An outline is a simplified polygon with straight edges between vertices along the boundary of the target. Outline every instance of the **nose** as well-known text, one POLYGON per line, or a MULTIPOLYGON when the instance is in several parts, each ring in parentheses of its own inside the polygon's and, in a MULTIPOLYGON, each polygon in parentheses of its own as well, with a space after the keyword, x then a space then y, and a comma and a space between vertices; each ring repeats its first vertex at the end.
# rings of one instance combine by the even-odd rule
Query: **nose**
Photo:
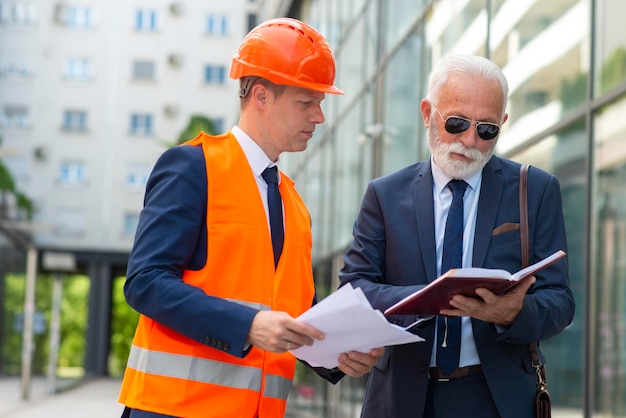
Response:
POLYGON ((318 104, 314 112, 313 113, 311 122, 315 123, 316 124, 323 124, 325 121, 325 117, 323 111, 321 107, 321 104, 318 104))
POLYGON ((477 129, 476 122, 472 122, 469 128, 465 131, 459 134, 458 135, 459 141, 467 148, 475 148, 477 141, 479 141, 482 139, 478 135, 477 129))

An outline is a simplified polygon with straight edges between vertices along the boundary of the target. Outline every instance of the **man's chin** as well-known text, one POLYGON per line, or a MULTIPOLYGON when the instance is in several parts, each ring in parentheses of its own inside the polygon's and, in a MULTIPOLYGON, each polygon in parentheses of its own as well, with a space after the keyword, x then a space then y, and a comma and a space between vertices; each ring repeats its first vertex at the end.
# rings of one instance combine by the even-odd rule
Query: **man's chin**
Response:
POLYGON ((465 179, 470 177, 478 173, 482 168, 480 164, 473 160, 470 160, 470 162, 464 162, 457 160, 449 160, 442 169, 447 175, 453 178, 460 179, 465 179))

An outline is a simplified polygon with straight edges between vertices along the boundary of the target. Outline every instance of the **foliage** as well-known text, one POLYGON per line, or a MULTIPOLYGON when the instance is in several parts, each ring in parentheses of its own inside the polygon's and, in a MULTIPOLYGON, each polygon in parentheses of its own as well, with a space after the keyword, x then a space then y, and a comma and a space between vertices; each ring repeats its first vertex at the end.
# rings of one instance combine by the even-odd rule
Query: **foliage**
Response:
MULTIPOLYGON (((61 331, 58 362, 59 367, 68 368, 82 368, 84 364, 86 345, 85 337, 87 328, 88 304, 88 299, 90 284, 89 277, 80 275, 70 275, 63 278, 63 284, 61 310, 61 331)), ((26 277, 22 274, 6 274, 5 279, 5 289, 6 295, 3 308, 5 320, 3 334, 7 338, 2 344, 3 367, 9 374, 19 372, 21 363, 22 331, 26 277)), ((32 360, 32 374, 46 374, 49 352, 50 326, 51 318, 53 277, 46 275, 38 275, 35 290, 35 312, 42 315, 45 320, 45 325, 42 332, 36 332, 34 336, 35 345, 32 360)))
MULTIPOLYGON (((16 195, 17 201, 17 206, 25 212, 26 218, 28 220, 32 219, 32 215, 33 209, 32 201, 25 195, 16 189, 14 180, 10 172, 2 160, 0 158, 0 191, 7 191, 12 193, 16 195)), ((2 143, 2 139, 0 136, 0 146, 2 143)))
POLYGON ((86 349, 85 335, 87 331, 88 315, 88 302, 90 286, 90 279, 86 276, 68 276, 63 283, 63 287, 61 309, 61 342, 59 350, 58 366, 64 368, 75 368, 83 366, 86 349))
MULTIPOLYGON (((84 374, 84 364, 86 352, 86 337, 89 311, 88 306, 90 287, 90 280, 88 276, 80 275, 67 275, 63 280, 61 311, 61 332, 57 366, 60 377, 66 373, 76 376, 84 374)), ((24 306, 26 280, 24 274, 8 274, 4 277, 5 297, 0 308, 3 312, 4 323, 0 324, 3 328, 0 358, 2 362, 0 369, 5 374, 18 374, 21 366, 22 336, 22 321, 24 306)), ((114 376, 122 376, 128 356, 132 339, 139 315, 125 301, 123 293, 124 277, 115 278, 112 292, 112 310, 110 364, 110 374, 114 376)), ((49 349, 53 277, 46 275, 39 275, 36 282, 35 297, 35 311, 46 319, 43 333, 35 333, 34 338, 35 345, 32 360, 32 372, 37 376, 47 373, 49 349)))
MULTIPOLYGON (((22 333, 26 277, 22 274, 6 274, 5 279, 4 319, 3 330, 4 339, 2 346, 3 368, 9 373, 17 373, 20 369, 21 361, 22 333)), ((44 374, 48 355, 48 331, 47 326, 43 333, 34 333, 34 349, 32 359, 32 368, 33 374, 44 374)), ((51 281, 49 277, 38 277, 35 292, 35 313, 50 312, 51 281)), ((46 318, 46 323, 49 323, 49 314, 46 318)))
POLYGON ((600 93, 603 93, 618 85, 624 81, 626 70, 626 49, 622 47, 616 49, 606 61, 602 67, 600 76, 600 93))
MULTIPOLYGON (((597 94, 602 94, 619 85, 624 81, 626 72, 626 48, 617 48, 603 64, 600 70, 598 88, 597 94)), ((588 73, 580 73, 569 79, 564 79, 561 81, 560 98, 565 110, 568 110, 577 107, 585 101, 587 93, 587 83, 588 73)))
POLYGON ((181 144, 189 140, 194 138, 202 131, 210 135, 214 135, 216 134, 214 122, 209 118, 205 116, 201 115, 192 115, 187 125, 180 135, 179 135, 177 144, 181 144))
POLYGON ((126 303, 123 292, 125 277, 119 277, 114 280, 112 294, 112 306, 111 343, 109 367, 109 373, 113 376, 122 376, 130 350, 131 343, 138 320, 139 314, 126 303))
POLYGON ((560 99, 563 106, 563 110, 570 110, 584 103, 587 93, 587 82, 588 74, 584 73, 579 73, 570 79, 565 78, 561 80, 560 93, 560 99))
POLYGON ((7 167, 4 164, 2 160, 0 160, 0 190, 15 192, 15 186, 13 178, 7 167))

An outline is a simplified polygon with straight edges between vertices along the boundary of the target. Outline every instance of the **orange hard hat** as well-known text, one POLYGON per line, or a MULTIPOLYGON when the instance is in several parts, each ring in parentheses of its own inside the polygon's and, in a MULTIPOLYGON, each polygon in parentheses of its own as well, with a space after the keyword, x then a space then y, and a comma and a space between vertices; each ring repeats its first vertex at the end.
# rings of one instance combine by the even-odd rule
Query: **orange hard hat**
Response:
POLYGON ((327 41, 317 30, 305 23, 295 19, 287 18, 277 18, 262 23, 250 31, 241 43, 237 52, 233 57, 230 72, 230 78, 237 79, 248 76, 256 76, 264 78, 276 84, 287 84, 325 93, 344 94, 341 90, 333 85, 336 71, 334 55, 327 41))

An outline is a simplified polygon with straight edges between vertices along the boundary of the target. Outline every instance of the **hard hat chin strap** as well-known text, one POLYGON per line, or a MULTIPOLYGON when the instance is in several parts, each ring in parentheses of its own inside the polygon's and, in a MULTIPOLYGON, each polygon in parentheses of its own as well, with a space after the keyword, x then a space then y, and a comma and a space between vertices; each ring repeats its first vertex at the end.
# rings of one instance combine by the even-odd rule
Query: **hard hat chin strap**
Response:
POLYGON ((239 97, 242 98, 246 97, 250 90, 252 86, 260 77, 256 76, 248 76, 241 78, 240 82, 239 97))

